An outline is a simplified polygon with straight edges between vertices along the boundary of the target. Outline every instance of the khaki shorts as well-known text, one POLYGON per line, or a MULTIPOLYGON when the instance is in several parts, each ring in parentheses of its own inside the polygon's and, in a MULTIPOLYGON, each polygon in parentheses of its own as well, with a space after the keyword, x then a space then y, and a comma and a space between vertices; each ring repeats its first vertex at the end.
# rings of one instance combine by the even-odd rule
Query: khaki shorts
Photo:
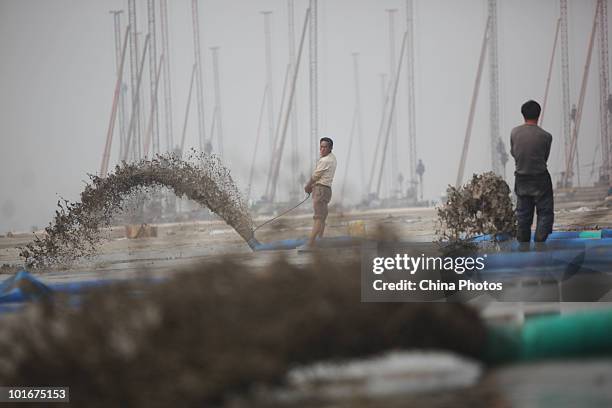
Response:
POLYGON ((331 187, 326 186, 317 184, 313 187, 313 191, 312 200, 313 198, 314 219, 325 219, 328 214, 328 205, 330 201, 332 196, 332 192, 331 187))

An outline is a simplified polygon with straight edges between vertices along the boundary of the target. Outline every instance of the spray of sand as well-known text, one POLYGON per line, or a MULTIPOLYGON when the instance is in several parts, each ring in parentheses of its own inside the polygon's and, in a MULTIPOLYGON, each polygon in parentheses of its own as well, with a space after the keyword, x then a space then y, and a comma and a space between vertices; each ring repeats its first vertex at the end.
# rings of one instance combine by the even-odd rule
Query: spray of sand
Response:
POLYGON ((98 245, 104 238, 100 230, 110 226, 113 216, 124 208, 124 203, 137 192, 163 186, 170 189, 179 197, 186 197, 210 209, 231 226, 247 241, 253 237, 253 222, 237 187, 231 177, 229 170, 223 166, 217 156, 193 152, 187 160, 183 160, 172 154, 159 155, 154 159, 120 164, 106 177, 90 176, 91 180, 81 194, 80 202, 59 201, 54 219, 45 230, 45 234, 22 248, 20 254, 28 267, 39 267, 55 264, 65 264, 78 258, 95 254, 98 245))
POLYGON ((439 226, 437 233, 441 241, 457 242, 471 238, 478 235, 489 234, 493 235, 500 234, 507 234, 514 235, 516 228, 516 218, 510 195, 510 189, 507 183, 499 176, 492 172, 488 172, 479 175, 475 174, 469 182, 459 187, 448 186, 446 203, 437 209, 439 226))

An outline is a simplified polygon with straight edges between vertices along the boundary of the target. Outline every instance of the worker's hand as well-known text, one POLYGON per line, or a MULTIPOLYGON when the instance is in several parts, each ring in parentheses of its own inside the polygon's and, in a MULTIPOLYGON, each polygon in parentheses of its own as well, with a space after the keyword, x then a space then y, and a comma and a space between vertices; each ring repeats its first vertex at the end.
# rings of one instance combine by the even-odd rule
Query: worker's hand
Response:
POLYGON ((307 184, 304 188, 304 190, 307 194, 311 194, 313 189, 312 185, 311 184, 307 184))

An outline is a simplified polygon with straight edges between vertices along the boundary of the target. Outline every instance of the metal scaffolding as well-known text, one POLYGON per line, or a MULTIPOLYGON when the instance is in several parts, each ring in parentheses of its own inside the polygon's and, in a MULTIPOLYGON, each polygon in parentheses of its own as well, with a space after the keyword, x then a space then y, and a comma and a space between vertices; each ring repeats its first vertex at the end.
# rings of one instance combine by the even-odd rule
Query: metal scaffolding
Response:
POLYGON ((415 57, 414 46, 414 7, 413 0, 406 0, 406 21, 407 25, 406 30, 408 32, 406 56, 407 78, 408 111, 409 161, 409 182, 412 188, 417 183, 415 175, 417 163, 416 134, 415 96, 414 55, 415 57))
POLYGON ((192 0, 192 18, 193 32, 194 54, 196 69, 196 95, 198 119, 199 144, 200 150, 205 151, 203 150, 209 151, 210 147, 206 138, 205 127, 204 104, 203 90, 204 86, 203 81, 201 56, 200 37, 199 19, 198 4, 198 0, 192 0))
POLYGON ((169 46, 168 27, 168 23, 167 0, 160 0, 160 10, 161 48, 161 52, 164 56, 164 60, 162 70, 162 75, 164 98, 164 119, 166 138, 166 146, 168 153, 175 149, 173 137, 172 103, 171 92, 171 82, 169 46))
MULTIPOLYGON (((215 103, 213 119, 216 129, 217 145, 218 153, 222 158, 224 154, 223 146, 224 142, 223 139, 223 134, 221 101, 220 82, 218 54, 219 47, 210 47, 212 53, 214 82, 215 99, 215 103)), ((212 142, 213 137, 213 133, 210 136, 212 142)))
POLYGON ((502 165, 501 156, 498 148, 500 139, 499 86, 498 43, 497 6, 497 0, 488 0, 489 30, 488 50, 489 68, 489 77, 490 129, 490 146, 492 169, 495 174, 503 176, 505 172, 502 165))
MULTIPOLYGON (((156 34, 155 5, 155 0, 147 0, 148 22, 148 31, 150 38, 149 67, 150 91, 151 101, 150 103, 151 107, 157 106, 157 73, 156 75, 157 63, 156 34)), ((148 120, 151 124, 150 129, 150 137, 152 141, 152 151, 153 155, 160 153, 159 136, 159 127, 158 110, 151 108, 151 113, 153 116, 148 120)))
MULTIPOLYGON (((399 183, 398 182, 399 173, 398 164, 398 145, 397 124, 394 111, 389 119, 391 128, 391 161, 390 182, 391 194, 393 197, 397 197, 399 183)), ((392 77, 397 64, 396 60, 395 27, 395 17, 398 10, 396 9, 387 9, 388 17, 389 43, 389 72, 392 77)))

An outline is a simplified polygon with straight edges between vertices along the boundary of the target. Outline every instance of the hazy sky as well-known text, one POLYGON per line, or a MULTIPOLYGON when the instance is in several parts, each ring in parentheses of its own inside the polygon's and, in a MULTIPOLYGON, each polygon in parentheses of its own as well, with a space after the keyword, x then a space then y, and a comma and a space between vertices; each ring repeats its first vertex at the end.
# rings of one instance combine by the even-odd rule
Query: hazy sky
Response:
MULTIPOLYGON (((58 198, 77 199, 88 173, 99 172, 110 114, 115 76, 113 21, 109 9, 127 9, 127 0, 0 0, 0 232, 42 227, 50 221, 58 198)), ((436 199, 456 177, 487 12, 486 0, 415 0, 415 53, 417 156, 425 161, 425 198, 436 199)), ((350 162, 348 188, 353 201, 361 195, 358 145, 349 162, 347 152, 354 102, 352 52, 359 52, 366 179, 370 172, 381 116, 381 74, 389 71, 387 8, 397 8, 396 55, 405 26, 405 0, 319 0, 319 56, 320 134, 334 138, 338 165, 336 193, 342 185, 346 163, 350 162)), ((278 112, 288 52, 286 0, 199 0, 203 65, 206 126, 209 132, 214 100, 210 46, 219 46, 225 155, 224 159, 242 190, 246 189, 265 81, 263 10, 272 11, 274 102, 278 112)), ((501 135, 507 146, 511 128, 521 123, 520 106, 526 99, 542 100, 559 8, 558 0, 500 0, 498 5, 499 35, 501 135)), ((174 136, 177 141, 183 125, 193 54, 190 0, 169 0, 170 35, 174 136)), ((579 144, 582 183, 592 182, 590 163, 599 164, 599 99, 598 52, 596 43, 591 67, 579 144)), ((577 101, 596 0, 569 0, 571 99, 577 101)), ((465 175, 490 169, 487 70, 485 65, 465 175)), ((549 166, 552 173, 559 171, 562 159, 560 66, 557 52, 544 128, 554 134, 553 150, 549 166)), ((312 147, 309 131, 307 45, 298 78, 297 99, 301 169, 309 169, 312 147)), ((400 76, 397 112, 398 116, 400 171, 408 175, 406 74, 400 76)), ((262 195, 270 152, 264 123, 254 195, 262 195)), ((197 121, 194 99, 188 125, 187 146, 197 146, 197 121)), ((308 0, 295 0, 295 32, 299 36, 308 0)), ((146 32, 146 1, 138 0, 138 31, 146 32)), ((281 197, 285 197, 290 185, 289 166, 282 166, 281 197)), ((147 74, 143 80, 145 108, 148 113, 149 83, 147 74)), ((118 160, 117 132, 110 164, 118 160)), ((505 168, 511 184, 513 161, 505 168)), ((286 144, 287 157, 292 145, 286 144)), ((166 147, 164 132, 161 146, 166 147)), ((129 79, 129 65, 124 73, 129 79)))

